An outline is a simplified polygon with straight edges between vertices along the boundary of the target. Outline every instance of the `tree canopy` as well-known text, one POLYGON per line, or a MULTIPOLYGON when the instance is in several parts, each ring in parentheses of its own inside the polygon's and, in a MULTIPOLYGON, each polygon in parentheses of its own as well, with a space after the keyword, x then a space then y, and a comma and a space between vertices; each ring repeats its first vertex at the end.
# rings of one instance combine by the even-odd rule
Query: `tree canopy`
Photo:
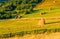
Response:
MULTIPOLYGON (((38 3, 39 3, 39 0, 7 0, 9 1, 1 2, 0 3, 0 19, 4 19, 15 18, 19 18, 24 15, 27 14, 29 14, 33 9, 36 5, 38 3)), ((41 3, 42 0, 40 0, 41 3)))

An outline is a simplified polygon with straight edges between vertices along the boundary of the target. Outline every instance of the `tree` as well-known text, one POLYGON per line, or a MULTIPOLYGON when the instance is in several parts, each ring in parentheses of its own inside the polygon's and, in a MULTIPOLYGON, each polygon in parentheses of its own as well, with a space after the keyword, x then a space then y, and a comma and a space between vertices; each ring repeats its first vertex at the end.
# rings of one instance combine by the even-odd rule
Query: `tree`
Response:
POLYGON ((1 7, 0 6, 1 11, 0 9, 0 15, 1 16, 0 20, 2 18, 17 18, 15 17, 19 18, 24 15, 27 14, 28 14, 32 11, 35 6, 39 1, 40 0, 8 0, 10 1, 5 1, 1 7), (1 14, 1 13, 5 13, 3 14, 1 14))

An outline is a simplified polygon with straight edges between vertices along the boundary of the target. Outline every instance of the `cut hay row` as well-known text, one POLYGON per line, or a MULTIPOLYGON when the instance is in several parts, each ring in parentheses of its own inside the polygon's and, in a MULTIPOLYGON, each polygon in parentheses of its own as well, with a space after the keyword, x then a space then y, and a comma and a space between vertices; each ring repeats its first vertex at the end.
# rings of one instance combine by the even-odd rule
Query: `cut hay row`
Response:
POLYGON ((41 29, 29 31, 24 31, 13 33, 4 34, 0 35, 0 38, 8 38, 16 36, 23 36, 27 34, 43 34, 47 32, 48 33, 60 32, 60 28, 58 29, 41 29))

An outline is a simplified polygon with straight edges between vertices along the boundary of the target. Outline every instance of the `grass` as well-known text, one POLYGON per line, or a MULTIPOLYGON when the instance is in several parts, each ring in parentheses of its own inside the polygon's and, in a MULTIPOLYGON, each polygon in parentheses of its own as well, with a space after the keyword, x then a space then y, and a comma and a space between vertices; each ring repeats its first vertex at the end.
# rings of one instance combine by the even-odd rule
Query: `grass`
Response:
POLYGON ((24 31, 30 31, 42 29, 55 29, 60 28, 60 19, 49 19, 53 17, 53 18, 56 17, 56 18, 60 17, 60 8, 43 8, 41 9, 32 11, 31 14, 24 15, 23 18, 47 18, 46 21, 46 25, 45 23, 44 27, 40 27, 40 25, 38 25, 38 24, 40 20, 21 20, 17 19, 16 21, 16 19, 6 20, 0 20, 0 35, 4 34, 13 33, 24 31), (42 15, 41 14, 42 12, 46 14, 42 15))
POLYGON ((3 21, 0 21, 0 29, 1 31, 0 31, 1 33, 5 33, 5 32, 18 32, 19 31, 27 30, 28 29, 28 30, 35 29, 33 27, 37 25, 33 25, 36 24, 38 21, 35 20, 35 22, 34 22, 34 20, 30 21, 29 20, 26 21, 26 20, 25 21, 22 21, 22 20, 3 20, 3 21), (33 24, 33 23, 35 23, 33 24), (31 26, 32 25, 32 26, 31 26), (3 30, 2 29, 3 29, 3 30))
POLYGON ((23 18, 48 18, 44 21, 46 21, 46 25, 45 23, 44 27, 42 27, 39 25, 38 24, 40 20, 26 20, 14 19, 4 20, 0 20, 0 35, 6 36, 7 33, 8 34, 10 34, 8 35, 7 36, 7 38, 11 33, 13 34, 17 34, 15 33, 20 34, 20 32, 22 32, 21 34, 23 34, 24 31, 26 34, 26 32, 30 33, 28 32, 33 33, 33 31, 36 33, 35 31, 37 31, 38 34, 42 29, 42 33, 44 31, 50 32, 52 31, 56 31, 56 30, 60 32, 60 19, 50 19, 53 18, 59 18, 60 16, 60 6, 59 8, 60 4, 60 0, 56 0, 58 1, 55 3, 53 3, 53 0, 45 0, 44 3, 39 4, 33 9, 35 10, 31 12, 31 14, 24 15, 23 18), (43 15, 41 15, 41 13, 46 13, 43 15), (45 30, 46 29, 48 30, 45 30))
POLYGON ((33 10, 36 12, 30 12, 33 14, 28 14, 22 17, 27 18, 38 18, 43 17, 47 18, 54 17, 60 17, 60 8, 50 8, 52 9, 47 8, 43 8, 38 10, 33 10), (46 13, 43 15, 41 15, 41 13, 46 13))
POLYGON ((60 8, 60 0, 44 0, 44 2, 37 4, 35 8, 34 9, 36 10, 44 8, 60 8))
MULTIPOLYGON (((14 19, 4 20, 0 20, 0 35, 8 34, 11 35, 8 33, 16 33, 17 32, 28 31, 26 32, 31 31, 43 29, 48 29, 48 30, 51 29, 59 29, 60 31, 60 19, 51 19, 53 16, 53 18, 56 17, 56 18, 60 17, 60 8, 53 8, 51 9, 46 8, 37 10, 31 12, 31 14, 26 14, 28 15, 23 16, 23 18, 39 18, 43 17, 44 18, 48 18, 44 21, 46 21, 46 25, 45 23, 44 27, 42 27, 39 25, 38 24, 40 20, 26 20, 14 19), (40 14, 43 10, 44 13, 47 13, 43 15, 40 14)), ((43 30, 43 31, 44 31, 45 30, 43 30)))

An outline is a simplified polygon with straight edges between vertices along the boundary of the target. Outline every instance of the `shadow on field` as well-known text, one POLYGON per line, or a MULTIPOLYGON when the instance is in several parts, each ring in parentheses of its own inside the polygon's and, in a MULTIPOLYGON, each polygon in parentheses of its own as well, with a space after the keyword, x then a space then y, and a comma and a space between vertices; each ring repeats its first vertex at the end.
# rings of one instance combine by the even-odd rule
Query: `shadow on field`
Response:
POLYGON ((56 22, 45 23, 47 24, 51 24, 60 23, 60 21, 56 21, 56 22))

